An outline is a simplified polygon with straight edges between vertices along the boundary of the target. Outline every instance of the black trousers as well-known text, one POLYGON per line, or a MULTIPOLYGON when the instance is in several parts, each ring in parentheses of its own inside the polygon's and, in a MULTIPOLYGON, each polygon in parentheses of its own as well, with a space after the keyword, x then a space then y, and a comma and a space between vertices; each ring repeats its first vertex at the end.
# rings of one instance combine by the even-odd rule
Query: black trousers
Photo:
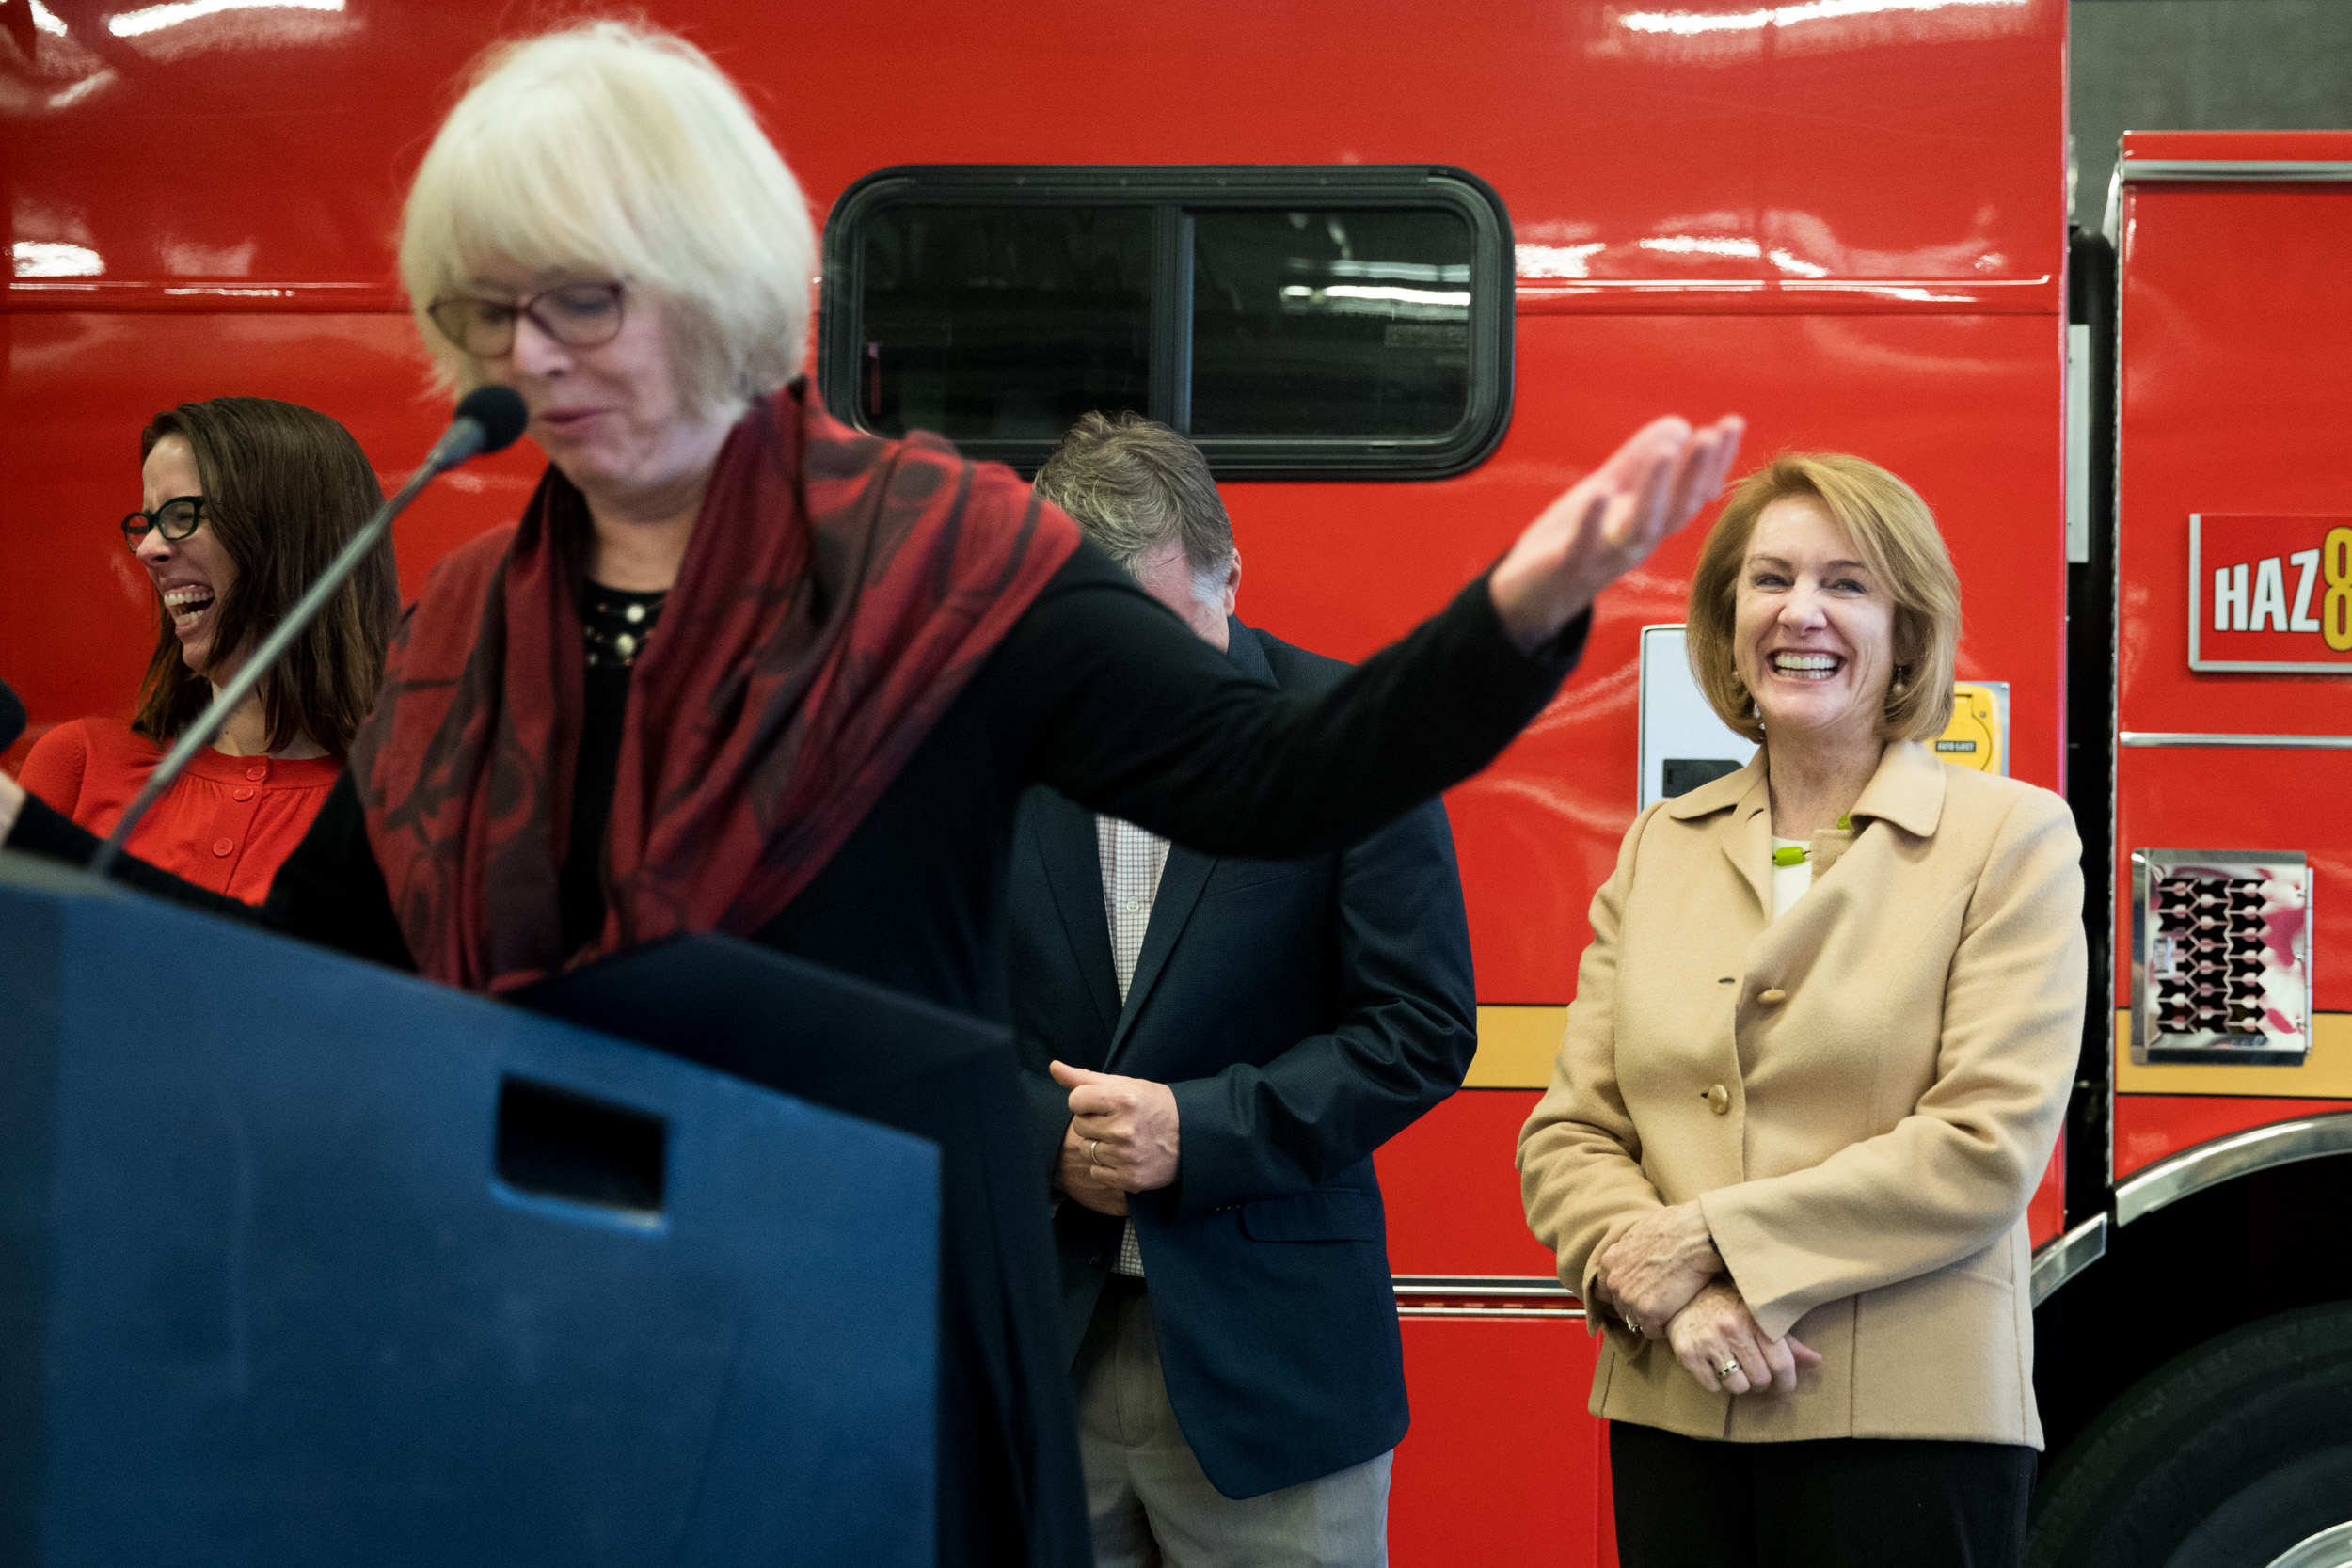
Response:
POLYGON ((1627 1568, 2016 1568, 2022 1557, 2037 1456, 2031 1448, 1980 1442, 1869 1439, 1759 1443, 1702 1441, 1639 1425, 1612 1422, 1610 1445, 1620 1564, 1627 1568))

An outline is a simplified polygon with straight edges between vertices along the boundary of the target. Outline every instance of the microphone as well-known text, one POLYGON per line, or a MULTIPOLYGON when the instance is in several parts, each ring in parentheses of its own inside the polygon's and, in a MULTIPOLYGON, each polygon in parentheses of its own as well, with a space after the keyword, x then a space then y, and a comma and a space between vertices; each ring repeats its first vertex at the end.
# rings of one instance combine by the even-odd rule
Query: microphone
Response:
POLYGON ((521 436, 529 416, 520 397, 509 388, 492 385, 475 388, 457 404, 453 422, 428 453, 421 471, 433 478, 476 456, 503 450, 521 436))
MULTIPOLYGON (((207 746, 295 640, 381 540, 395 518, 434 479, 477 455, 502 450, 520 436, 529 419, 520 396, 507 387, 492 385, 477 388, 459 402, 452 423, 429 451, 424 463, 353 537, 187 730, 151 774, 90 863, 90 874, 102 879, 109 874, 139 820, 199 751, 207 746)), ((21 727, 24 714, 18 704, 16 723, 21 727)))
POLYGON ((0 682, 0 752, 5 752, 20 736, 27 723, 27 713, 20 698, 5 682, 0 682))

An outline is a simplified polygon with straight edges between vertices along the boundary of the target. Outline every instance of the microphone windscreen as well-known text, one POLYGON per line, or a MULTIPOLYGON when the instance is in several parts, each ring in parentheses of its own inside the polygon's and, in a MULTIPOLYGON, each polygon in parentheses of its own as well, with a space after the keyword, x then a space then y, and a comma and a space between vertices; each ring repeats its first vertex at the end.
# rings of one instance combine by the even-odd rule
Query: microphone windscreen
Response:
POLYGON ((0 682, 0 752, 13 745, 24 730, 27 721, 26 710, 16 693, 4 682, 0 682))
POLYGON ((496 452, 513 444, 522 435, 529 417, 521 397, 509 387, 486 384, 468 393, 455 409, 455 419, 472 419, 484 431, 483 452, 496 452))

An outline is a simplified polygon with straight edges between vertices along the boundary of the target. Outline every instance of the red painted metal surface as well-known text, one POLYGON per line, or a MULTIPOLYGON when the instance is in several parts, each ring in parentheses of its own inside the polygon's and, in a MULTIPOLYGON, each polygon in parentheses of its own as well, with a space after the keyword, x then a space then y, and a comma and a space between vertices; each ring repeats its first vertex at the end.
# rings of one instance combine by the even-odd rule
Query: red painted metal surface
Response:
POLYGON ((1616 1560, 1608 1490, 1605 1425, 1586 1414, 1596 1348, 1581 1319, 1450 1319, 1407 1317, 1401 1327, 1413 1413, 1411 1430, 1397 1450, 1391 1478, 1391 1550, 1395 1568, 1452 1568, 1479 1563, 1526 1564, 1533 1568, 1613 1568, 1616 1560))
POLYGON ((2114 1119, 2115 1172, 2119 1181, 2167 1158, 2216 1139, 2280 1121, 2352 1110, 2352 1101, 2317 1099, 2262 1099, 2247 1097, 2146 1095, 2119 1095, 2114 1119))
MULTIPOLYGON (((2125 185, 2122 287, 2120 550, 2124 600, 2119 663, 2120 727, 2125 730, 2352 733, 2352 678, 2191 673, 2187 661, 2187 522, 2191 514, 2341 514, 2349 510, 2340 435, 2352 419, 2352 317, 2342 309, 2341 258, 2352 241, 2352 185, 2166 183, 2125 185)), ((2284 779, 2226 795, 2287 793, 2307 807, 2320 804, 2312 789, 2330 772, 2341 788, 2343 759, 2307 758, 2284 779)), ((2352 823, 2328 842, 2352 847, 2352 823)))
MULTIPOLYGON (((699 40, 742 81, 821 209, 857 175, 887 164, 951 162, 1450 162, 1481 172, 1506 197, 1535 278, 1747 283, 2027 283, 2058 277, 2062 227, 2062 6, 2056 0, 1911 8, 1888 14, 1797 6, 1775 16, 1733 0, 1633 5, 1476 0, 1433 14, 1413 0, 1262 7, 1241 0, 1109 8, 1052 0, 992 8, 932 3, 902 8, 882 33, 856 8, 796 11, 787 30, 763 10, 674 0, 650 14, 699 40)), ((162 8, 51 0, 56 25, 13 25, 11 181, 18 238, 81 246, 103 259, 103 281, 384 286, 399 196, 463 65, 503 28, 546 24, 568 8, 500 9, 437 0, 227 11, 156 27, 162 8)))
MULTIPOLYGON (((2352 183, 2221 179, 2125 182, 2120 211, 2118 728, 2129 732, 2352 736, 2352 676, 2191 671, 2188 661, 2190 515, 2307 515, 2351 513, 2341 434, 2352 420, 2352 320, 2343 309, 2339 259, 2352 244, 2352 183)), ((2313 867, 2313 1003, 2326 1013, 2352 1007, 2352 821, 2344 809, 2352 782, 2352 755, 2341 751, 2121 747, 2117 766, 2118 1006, 2129 1006, 2131 850, 2147 847, 2301 850, 2313 867)), ((2114 1167, 2118 1178, 2209 1138, 2335 1106, 2282 1070, 2276 1098, 2179 1095, 2118 1095, 2114 1167)), ((2230 164, 2295 161, 2352 164, 2352 133, 2137 133, 2125 137, 2123 165, 2180 160, 2230 164)))
POLYGON ((2038 1247, 2058 1236, 2065 1229, 2065 1134, 2061 1129, 2059 1142, 2028 1204, 2027 1211, 2028 1232, 2031 1244, 2038 1247))
MULTIPOLYGON (((2345 823, 2344 802, 2352 796, 2352 758, 2341 752, 2253 752, 2129 747, 2118 749, 2119 1006, 2128 1006, 2130 849, 2139 847, 2296 849, 2308 855, 2313 871, 2312 927, 2314 1005, 2320 1011, 2352 1011, 2352 823, 2345 823)), ((2280 715, 2271 721, 2289 731, 2319 731, 2329 705, 2317 694, 2300 715, 2280 715)), ((2258 721, 2246 719, 2210 727, 2256 732, 2258 721)), ((2285 679, 2290 677, 2204 676, 2199 679, 2285 679)), ((2352 734, 2352 721, 2327 733, 2352 734)))
MULTIPOLYGON (((1434 13, 1410 0, 1106 8, 1050 0, 983 8, 917 0, 881 27, 857 9, 765 10, 664 0, 649 15, 702 41, 742 81, 821 211, 858 175, 898 162, 1450 162, 1487 178, 1512 208, 1521 273, 1516 422, 1496 457, 1460 479, 1423 484, 1234 484, 1227 495, 1249 565, 1241 612, 1311 647, 1360 656, 1437 607, 1550 495, 1660 407, 1752 417, 1751 458, 1786 446, 1855 450, 1910 478, 1940 512, 1969 595, 1961 674, 2012 682, 2014 772, 2058 785, 2063 672, 2060 402, 2064 14, 2061 0, 1760 10, 1745 0, 1475 0, 1434 13)), ((562 14, 427 0, 346 0, 343 8, 159 8, 52 0, 0 5, 0 174, 16 261, 0 310, 7 368, 0 390, 0 562, 25 593, 0 626, 0 673, 24 694, 36 724, 126 707, 151 633, 111 524, 137 495, 135 431, 161 405, 231 391, 294 398, 343 419, 389 480, 412 462, 442 420, 393 291, 389 245, 401 192, 466 61, 499 33, 562 14)), ((1452 800, 1486 1003, 1567 1002, 1589 900, 1634 809, 1636 628, 1677 619, 1696 536, 1674 544, 1603 604, 1584 667, 1533 732, 1452 800)), ((1406 1331, 1418 1424, 1397 1465, 1399 1561, 1607 1560, 1598 1426, 1582 1414, 1589 1363, 1581 1330, 1555 1323, 1414 1320, 1406 1331)), ((1510 1146, 1532 1093, 1460 1096, 1382 1154, 1399 1272, 1546 1275, 1550 1260, 1519 1228, 1510 1146)), ((402 524, 404 588, 454 542, 519 510, 535 461, 520 451, 447 482, 402 524)))
POLYGON ((1549 1279, 1556 1270, 1553 1255, 1531 1237, 1524 1221, 1514 1158, 1518 1132, 1539 1097, 1537 1090, 1464 1090, 1442 1103, 1384 1147, 1375 1157, 1385 1200, 1391 1265, 1397 1274, 1535 1277, 1549 1279))

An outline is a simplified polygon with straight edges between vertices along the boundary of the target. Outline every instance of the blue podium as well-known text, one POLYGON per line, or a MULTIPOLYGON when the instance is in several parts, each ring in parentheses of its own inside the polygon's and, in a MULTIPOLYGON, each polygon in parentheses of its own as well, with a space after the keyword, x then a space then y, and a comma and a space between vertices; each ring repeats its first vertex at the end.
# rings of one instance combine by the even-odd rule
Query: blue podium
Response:
POLYGON ((939 1182, 934 1146, 661 1053, 87 881, 24 857, 0 855, 0 1562, 56 1565, 930 1563, 933 1559, 939 1182))

